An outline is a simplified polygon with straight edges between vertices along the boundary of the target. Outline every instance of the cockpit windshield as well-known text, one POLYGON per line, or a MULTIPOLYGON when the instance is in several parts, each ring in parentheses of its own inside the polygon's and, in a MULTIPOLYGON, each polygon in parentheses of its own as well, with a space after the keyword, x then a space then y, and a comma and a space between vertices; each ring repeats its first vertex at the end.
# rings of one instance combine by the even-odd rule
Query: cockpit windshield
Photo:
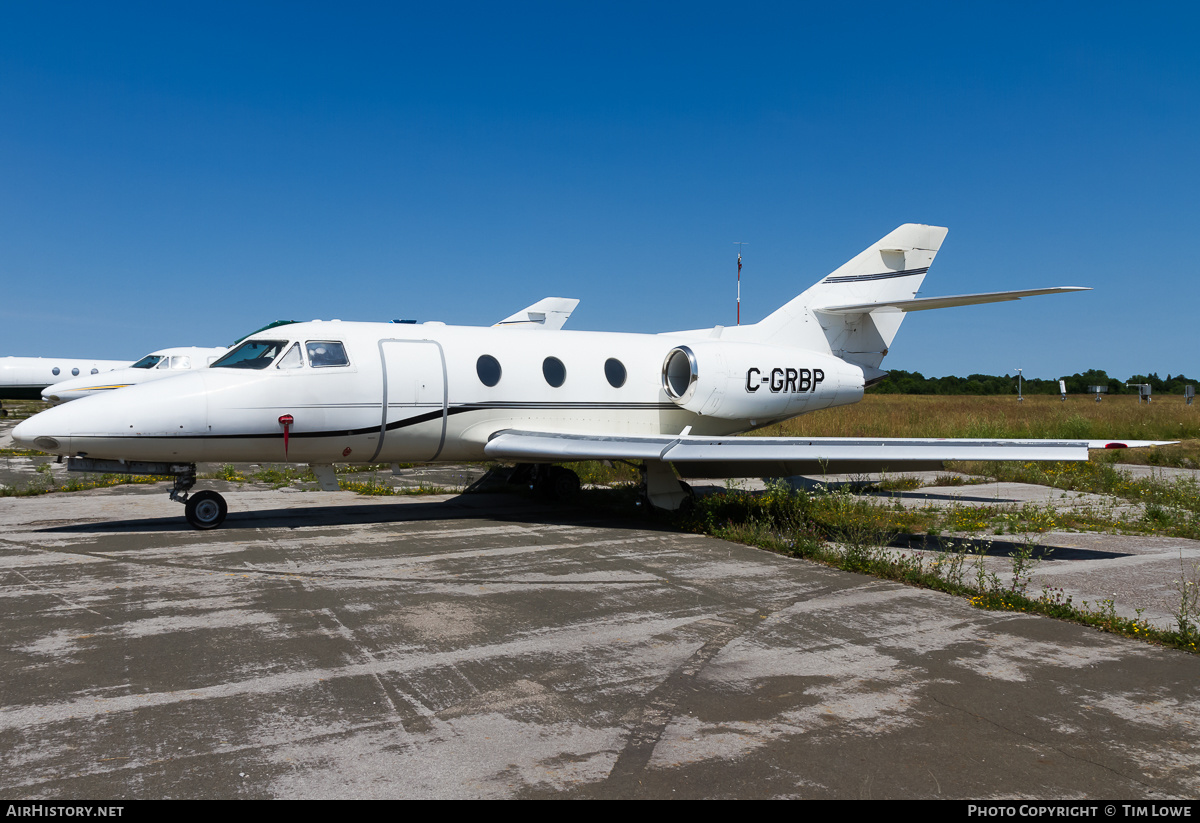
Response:
POLYGON ((144 357, 132 365, 131 368, 146 369, 153 369, 159 362, 163 360, 163 356, 150 354, 144 357))
POLYGON ((283 340, 249 340, 244 342, 212 364, 209 368, 235 368, 260 370, 270 365, 285 348, 289 341, 283 340))

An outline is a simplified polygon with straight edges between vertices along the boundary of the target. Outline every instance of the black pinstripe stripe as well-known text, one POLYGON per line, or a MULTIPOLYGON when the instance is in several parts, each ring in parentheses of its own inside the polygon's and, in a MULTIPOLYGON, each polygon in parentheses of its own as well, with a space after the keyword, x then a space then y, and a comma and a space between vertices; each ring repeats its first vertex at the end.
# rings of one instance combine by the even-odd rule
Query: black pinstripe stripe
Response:
POLYGON ((829 283, 845 283, 870 281, 917 275, 926 273, 929 267, 925 267, 916 269, 863 275, 849 275, 837 277, 828 277, 822 282, 829 283))

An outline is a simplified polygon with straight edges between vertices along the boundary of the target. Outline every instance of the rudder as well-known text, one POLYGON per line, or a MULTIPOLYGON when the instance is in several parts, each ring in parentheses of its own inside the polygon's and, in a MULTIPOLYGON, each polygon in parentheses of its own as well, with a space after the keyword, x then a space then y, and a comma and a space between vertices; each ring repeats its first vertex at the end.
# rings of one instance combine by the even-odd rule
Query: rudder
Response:
POLYGON ((822 350, 863 367, 869 382, 873 373, 881 374, 879 367, 904 317, 904 312, 886 309, 852 314, 823 313, 820 308, 911 299, 916 295, 931 264, 948 232, 948 228, 918 224, 904 224, 888 234, 757 324, 746 328, 752 338, 762 342, 822 350))

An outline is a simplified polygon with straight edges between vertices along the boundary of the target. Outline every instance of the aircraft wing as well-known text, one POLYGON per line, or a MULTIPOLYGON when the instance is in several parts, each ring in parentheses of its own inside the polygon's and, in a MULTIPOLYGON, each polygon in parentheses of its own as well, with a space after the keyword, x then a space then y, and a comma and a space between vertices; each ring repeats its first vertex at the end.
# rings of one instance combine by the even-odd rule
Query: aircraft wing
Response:
POLYGON ((834 474, 888 470, 893 471, 936 469, 945 461, 1087 461, 1088 449, 1164 445, 1159 441, 1073 441, 986 439, 890 438, 801 438, 673 436, 601 435, 505 430, 494 434, 484 449, 488 457, 501 460, 536 462, 563 462, 606 459, 653 460, 673 463, 684 477, 789 476, 797 474, 834 474))
POLYGON ((556 330, 561 329, 579 303, 580 299, 548 297, 498 322, 494 326, 515 326, 556 330))
POLYGON ((830 314, 857 314, 882 309, 907 312, 970 305, 1019 300, 1024 297, 1089 290, 1087 287, 1054 287, 1038 289, 909 299, 868 303, 814 307, 815 311, 830 314))

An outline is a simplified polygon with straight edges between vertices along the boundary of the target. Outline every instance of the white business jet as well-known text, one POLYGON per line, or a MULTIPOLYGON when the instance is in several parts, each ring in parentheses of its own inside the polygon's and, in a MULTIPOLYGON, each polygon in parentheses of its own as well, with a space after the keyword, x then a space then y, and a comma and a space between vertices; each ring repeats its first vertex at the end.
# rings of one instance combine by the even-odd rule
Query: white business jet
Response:
POLYGON ((566 494, 578 488, 578 477, 554 463, 593 459, 644 460, 645 494, 653 506, 676 509, 689 494, 670 467, 686 477, 786 476, 805 473, 935 468, 945 460, 1087 460, 1088 441, 734 437, 744 432, 815 410, 857 402, 869 384, 886 376, 880 366, 907 312, 1082 290, 1064 287, 945 297, 915 297, 948 229, 907 223, 756 324, 659 334, 641 334, 328 321, 290 324, 252 335, 207 369, 52 408, 18 425, 11 434, 20 445, 69 457, 69 469, 174 475, 171 497, 184 503, 187 520, 198 529, 216 528, 227 515, 226 501, 212 490, 193 492, 196 462, 309 462, 326 490, 338 488, 333 463, 416 462, 500 460, 535 464, 544 483, 566 494))
POLYGON ((46 387, 41 394, 41 399, 56 404, 176 375, 189 370, 207 367, 227 351, 226 347, 203 348, 199 347, 174 347, 155 351, 138 360, 129 367, 72 378, 46 387))

